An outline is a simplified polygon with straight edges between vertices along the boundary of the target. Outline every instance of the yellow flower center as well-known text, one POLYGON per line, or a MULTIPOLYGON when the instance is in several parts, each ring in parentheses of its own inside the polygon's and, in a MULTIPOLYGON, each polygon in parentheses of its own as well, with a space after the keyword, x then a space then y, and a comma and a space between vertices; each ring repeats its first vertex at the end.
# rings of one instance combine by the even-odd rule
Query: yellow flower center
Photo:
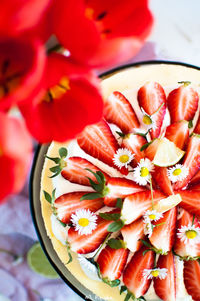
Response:
POLYGON ((86 218, 80 218, 78 222, 78 223, 81 227, 85 227, 89 225, 89 220, 86 218))
POLYGON ((182 171, 179 167, 177 170, 176 168, 173 172, 173 175, 176 176, 180 175, 182 171))
POLYGON ((58 84, 49 89, 45 96, 43 100, 47 102, 49 102, 53 99, 58 99, 62 97, 66 92, 68 90, 70 90, 69 79, 67 77, 63 77, 58 84))
POLYGON ((151 214, 150 213, 149 218, 152 220, 156 219, 156 215, 155 214, 151 214))
POLYGON ((149 171, 146 167, 142 167, 140 171, 140 173, 141 177, 145 177, 149 175, 149 171))
POLYGON ((127 163, 129 160, 129 156, 127 155, 122 155, 119 157, 119 161, 122 163, 127 163))
POLYGON ((197 232, 194 230, 189 230, 185 232, 185 235, 188 237, 186 238, 193 239, 197 236, 197 232))
POLYGON ((143 123, 147 125, 153 124, 152 123, 152 119, 149 117, 151 116, 145 115, 143 117, 143 123))
POLYGON ((157 270, 153 270, 152 269, 151 274, 153 277, 157 277, 159 275, 159 271, 157 270))

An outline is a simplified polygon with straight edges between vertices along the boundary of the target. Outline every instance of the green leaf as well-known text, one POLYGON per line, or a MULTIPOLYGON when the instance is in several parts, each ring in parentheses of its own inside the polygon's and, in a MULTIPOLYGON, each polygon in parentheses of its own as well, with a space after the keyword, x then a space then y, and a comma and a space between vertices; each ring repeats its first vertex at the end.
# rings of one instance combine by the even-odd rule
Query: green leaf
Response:
POLYGON ((112 287, 115 287, 119 285, 120 284, 120 280, 119 279, 113 280, 112 281, 107 278, 102 278, 102 281, 112 287))
POLYGON ((123 240, 121 240, 112 238, 106 243, 113 249, 118 249, 125 248, 125 244, 123 240))
POLYGON ((45 157, 51 160, 57 164, 60 162, 60 158, 58 157, 50 157, 46 155, 45 157))
POLYGON ((117 220, 120 218, 120 213, 99 213, 99 214, 103 219, 108 220, 116 221, 117 220))
POLYGON ((188 127, 189 129, 193 127, 193 120, 190 120, 188 124, 188 127))
POLYGON ((68 152, 66 148, 63 147, 59 149, 59 154, 61 158, 63 158, 67 157, 68 152))
POLYGON ((123 202, 121 198, 118 198, 116 203, 116 207, 121 209, 123 205, 123 202))
POLYGON ((128 301, 132 296, 132 293, 128 292, 124 300, 124 301, 128 301))
POLYGON ((69 258, 68 262, 65 264, 67 264, 71 263, 73 259, 70 251, 70 248, 67 244, 67 251, 69 258))
POLYGON ((124 222, 121 220, 117 221, 115 221, 109 225, 107 231, 110 232, 114 232, 118 231, 124 226, 124 222))
POLYGON ((68 224, 63 223, 62 221, 58 220, 60 224, 64 227, 68 226, 66 225, 68 224))
POLYGON ((102 194, 97 192, 90 192, 92 193, 88 193, 84 195, 80 198, 81 202, 83 200, 92 200, 100 198, 102 198, 102 194))
POLYGON ((120 295, 127 290, 127 288, 124 284, 122 287, 121 285, 120 291, 120 295))
POLYGON ((144 255, 148 252, 153 250, 152 249, 148 249, 146 250, 142 253, 144 257, 144 255))
POLYGON ((184 86, 187 86, 191 84, 191 82, 189 81, 181 81, 177 82, 180 84, 184 84, 184 86))
POLYGON ((101 171, 97 171, 96 173, 99 177, 100 176, 102 183, 105 184, 106 183, 106 179, 104 175, 101 171))
POLYGON ((101 184, 102 184, 102 180, 100 175, 96 172, 96 173, 91 170, 87 168, 85 169, 92 173, 95 177, 98 183, 101 184))
POLYGON ((56 187, 52 192, 52 202, 56 201, 55 200, 55 197, 56 187))
POLYGON ((100 192, 102 191, 102 185, 100 184, 95 183, 91 178, 87 177, 89 181, 91 186, 95 191, 100 192))
POLYGON ((147 147, 148 149, 148 147, 153 141, 153 140, 143 145, 140 149, 140 151, 142 151, 146 149, 147 147))
POLYGON ((124 138, 126 135, 124 133, 117 131, 116 132, 120 137, 124 138))
POLYGON ((145 301, 147 300, 142 296, 141 296, 136 300, 140 301, 144 300, 145 301))
POLYGON ((60 170, 59 172, 57 172, 48 178, 53 178, 60 174, 60 170))
POLYGON ((61 170, 60 166, 58 165, 55 166, 50 168, 50 171, 54 173, 60 172, 61 170))
POLYGON ((144 239, 139 239, 139 241, 140 241, 146 246, 151 248, 152 247, 151 244, 146 241, 142 240, 144 239))
POLYGON ((44 190, 43 189, 44 196, 47 201, 51 204, 52 202, 52 198, 50 194, 44 190))

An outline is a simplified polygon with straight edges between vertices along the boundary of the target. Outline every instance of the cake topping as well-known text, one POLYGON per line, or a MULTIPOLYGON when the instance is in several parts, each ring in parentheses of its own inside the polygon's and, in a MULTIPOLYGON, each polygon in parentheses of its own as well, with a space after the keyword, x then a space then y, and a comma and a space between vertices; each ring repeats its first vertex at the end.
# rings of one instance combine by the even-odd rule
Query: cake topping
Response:
POLYGON ((75 214, 72 214, 71 217, 71 221, 77 232, 81 235, 86 235, 91 234, 94 229, 95 229, 97 225, 96 224, 97 216, 88 209, 89 210, 84 209, 80 209, 75 212, 75 214))
POLYGON ((169 179, 174 183, 177 181, 181 181, 185 178, 187 177, 189 170, 186 166, 184 166, 181 164, 177 164, 173 167, 169 168, 167 172, 168 174, 169 179))
POLYGON ((182 227, 178 229, 178 231, 177 235, 184 244, 195 244, 200 242, 200 228, 195 226, 196 225, 190 225, 186 226, 180 226, 182 227))
POLYGON ((147 185, 148 181, 149 183, 151 179, 151 172, 155 171, 154 170, 154 166, 149 159, 145 158, 146 159, 141 159, 137 167, 135 169, 134 167, 133 175, 135 182, 141 185, 147 185))
POLYGON ((120 168, 124 166, 127 168, 128 166, 128 164, 130 164, 134 157, 134 155, 126 148, 122 148, 118 149, 114 156, 113 161, 116 166, 120 168))

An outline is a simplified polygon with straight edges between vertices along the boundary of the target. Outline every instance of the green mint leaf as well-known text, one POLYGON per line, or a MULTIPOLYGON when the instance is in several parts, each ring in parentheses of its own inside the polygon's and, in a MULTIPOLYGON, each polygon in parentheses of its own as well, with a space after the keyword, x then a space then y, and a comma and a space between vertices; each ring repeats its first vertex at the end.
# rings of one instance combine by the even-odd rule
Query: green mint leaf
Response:
POLYGON ((120 230, 124 225, 124 222, 121 220, 117 221, 115 221, 109 225, 107 231, 110 232, 116 232, 120 230))
POLYGON ((50 194, 44 190, 43 189, 44 196, 47 201, 51 204, 52 202, 52 198, 50 194))
POLYGON ((63 158, 67 157, 68 152, 66 148, 63 147, 59 149, 59 154, 61 158, 63 158))
POLYGON ((116 221, 117 220, 120 218, 120 213, 99 213, 100 217, 101 217, 106 220, 116 221))
POLYGON ((57 165, 55 166, 50 168, 50 171, 54 173, 61 172, 61 169, 59 165, 57 165))
POLYGON ((126 135, 124 133, 117 131, 116 132, 120 137, 124 138, 126 135))
POLYGON ((118 249, 125 248, 125 242, 124 244, 123 240, 121 240, 112 238, 106 243, 113 249, 118 249))
POLYGON ((49 159, 50 160, 51 160, 57 164, 60 162, 60 158, 56 157, 50 157, 46 155, 45 157, 49 159))
POLYGON ((123 202, 121 198, 118 198, 117 200, 116 207, 121 209, 123 205, 123 202))
POLYGON ((81 202, 83 200, 92 200, 100 198, 102 198, 102 194, 97 192, 90 192, 92 193, 88 193, 84 195, 80 198, 81 202))
POLYGON ((148 147, 153 141, 153 140, 143 145, 140 149, 140 151, 142 151, 146 149, 147 147, 148 149, 148 147))
POLYGON ((120 291, 120 295, 127 290, 127 288, 124 284, 122 287, 121 285, 120 291))
POLYGON ((190 120, 188 124, 188 127, 189 129, 193 127, 193 120, 190 120))

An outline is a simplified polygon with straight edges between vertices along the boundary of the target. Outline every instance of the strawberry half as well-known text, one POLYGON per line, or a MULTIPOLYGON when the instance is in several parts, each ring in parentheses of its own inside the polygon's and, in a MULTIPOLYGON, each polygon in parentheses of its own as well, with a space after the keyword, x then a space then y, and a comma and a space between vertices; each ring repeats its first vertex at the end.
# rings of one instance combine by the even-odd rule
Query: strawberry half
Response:
POLYGON ((121 93, 117 91, 115 91, 105 100, 104 105, 104 116, 107 121, 116 125, 122 130, 122 132, 126 134, 133 131, 133 129, 138 128, 139 126, 139 122, 136 114, 130 103, 125 96, 121 93))
POLYGON ((193 119, 198 107, 198 104, 199 98, 198 94, 193 88, 186 84, 183 84, 183 85, 176 89, 170 92, 167 99, 167 103, 170 114, 172 124, 176 122, 181 120, 185 120, 189 121, 193 119))
POLYGON ((200 299, 200 263, 197 261, 185 261, 184 264, 184 283, 187 291, 189 295, 191 295, 193 300, 195 301, 199 301, 200 299))
POLYGON ((189 137, 189 133, 188 122, 184 120, 177 122, 170 125, 166 128, 165 137, 171 141, 179 148, 183 150, 185 147, 189 137))
POLYGON ((135 160, 138 162, 143 158, 144 158, 144 152, 140 150, 143 145, 147 143, 146 139, 143 137, 139 135, 132 133, 128 134, 123 138, 123 139, 121 147, 129 149, 134 155, 135 160))
POLYGON ((109 282, 120 278, 126 264, 129 252, 128 249, 122 249, 124 248, 116 249, 112 249, 111 247, 107 246, 101 251, 101 252, 98 257, 97 261, 100 270, 101 276, 105 282, 109 283, 109 282))
POLYGON ((107 181, 110 177, 104 172, 100 169, 87 160, 83 158, 79 157, 71 157, 67 159, 66 160, 66 165, 61 172, 61 175, 67 180, 73 183, 76 183, 81 185, 90 186, 90 181, 89 183, 88 177, 92 179, 95 182, 97 182, 96 178, 95 177, 90 171, 89 171, 85 169, 89 169, 93 171, 93 172, 100 171, 104 174, 104 178, 105 177, 107 181))
MULTIPOLYGON (((92 125, 87 126, 82 133, 78 135, 77 140, 78 143, 81 149, 83 149, 86 153, 107 164, 112 167, 117 168, 114 164, 113 160, 114 156, 117 151, 119 147, 118 143, 111 131, 110 128, 107 123, 103 120, 102 119, 99 123, 92 125)), ((128 169, 124 167, 120 168, 122 169, 118 168, 120 172, 126 175, 128 174, 128 169)))
POLYGON ((152 223, 154 226, 152 235, 149 238, 151 244, 163 254, 165 254, 170 251, 171 251, 174 241, 175 237, 176 224, 177 212, 177 208, 175 207, 164 213, 162 218, 161 218, 157 221, 152 223))
POLYGON ((137 184, 133 181, 125 178, 121 178, 115 177, 117 178, 110 178, 107 183, 106 187, 108 192, 104 198, 104 204, 107 206, 111 207, 115 207, 116 206, 117 198, 124 198, 129 195, 140 191, 144 191, 147 189, 144 187, 142 187, 137 184))
POLYGON ((85 200, 81 201, 80 198, 87 193, 89 193, 85 191, 83 192, 79 191, 81 192, 73 192, 64 194, 57 198, 54 203, 54 208, 56 212, 57 216, 58 219, 64 223, 68 223, 70 222, 71 214, 76 212, 76 210, 81 209, 88 209, 94 212, 98 210, 104 206, 103 200, 104 199, 100 198, 93 200, 85 200))
POLYGON ((157 267, 163 269, 161 268, 166 268, 167 270, 167 276, 163 279, 159 279, 159 277, 154 278, 154 288, 157 295, 160 298, 164 301, 176 301, 176 283, 175 264, 175 259, 172 252, 170 252, 166 255, 160 255, 157 263, 157 267))
MULTIPOLYGON (((141 217, 145 212, 147 210, 151 208, 152 206, 152 200, 151 191, 141 191, 143 192, 138 192, 127 197, 124 200, 121 213, 121 219, 126 223, 124 224, 129 224, 141 217)), ((165 198, 165 196, 162 192, 154 190, 153 194, 154 204, 155 204, 160 200, 164 198, 165 198)))
POLYGON ((151 279, 147 279, 143 274, 145 269, 152 269, 154 264, 154 259, 155 255, 153 251, 150 251, 146 252, 143 256, 143 253, 146 249, 143 247, 138 251, 134 254, 130 261, 127 265, 124 271, 123 276, 123 281, 129 292, 131 292, 135 298, 138 298, 142 296, 147 292, 149 288, 151 283, 151 279))
POLYGON ((121 229, 121 233, 123 237, 124 243, 125 241, 126 246, 130 251, 134 253, 139 250, 142 245, 142 243, 140 240, 140 239, 144 239, 145 235, 144 234, 144 223, 142 218, 141 218, 137 220, 128 225, 126 225, 121 229))
POLYGON ((200 135, 194 134, 189 138, 189 142, 187 147, 186 152, 183 163, 183 165, 189 169, 189 172, 187 177, 181 181, 177 181, 174 186, 174 190, 178 190, 183 188, 187 186, 190 181, 198 171, 200 168, 200 135))
POLYGON ((105 220, 98 216, 97 225, 96 229, 90 234, 88 235, 79 235, 77 230, 76 232, 72 226, 69 230, 68 233, 68 242, 70 246, 71 250, 79 254, 86 254, 95 251, 103 242, 107 236, 108 234, 107 227, 113 222, 111 221, 105 220))
POLYGON ((154 118, 156 126, 156 129, 152 130, 151 129, 150 135, 151 133, 151 138, 157 138, 160 134, 163 121, 166 111, 166 96, 164 90, 160 84, 156 82, 148 82, 138 90, 138 100, 140 107, 144 109, 144 110, 147 114, 152 115, 155 113, 154 118), (162 107, 160 105, 164 104, 162 107))
POLYGON ((173 190, 171 182, 169 179, 167 172, 167 168, 165 167, 163 167, 155 166, 154 172, 152 174, 153 178, 155 181, 159 186, 162 191, 167 195, 171 195, 173 194, 173 190))
MULTIPOLYGON (((176 234, 176 238, 174 246, 174 252, 182 258, 187 260, 192 258, 195 259, 195 258, 200 256, 200 243, 190 243, 192 244, 184 243, 176 234)), ((199 223, 196 217, 193 223, 193 215, 186 211, 187 210, 182 209, 179 216, 177 224, 177 233, 179 233, 179 229, 184 226, 191 226, 192 224, 192 222, 195 226, 199 227, 199 223)))
POLYGON ((198 192, 197 188, 195 191, 195 185, 194 188, 192 190, 188 190, 178 191, 176 192, 179 193, 181 195, 182 199, 181 203, 178 205, 193 214, 200 216, 200 189, 198 192))

